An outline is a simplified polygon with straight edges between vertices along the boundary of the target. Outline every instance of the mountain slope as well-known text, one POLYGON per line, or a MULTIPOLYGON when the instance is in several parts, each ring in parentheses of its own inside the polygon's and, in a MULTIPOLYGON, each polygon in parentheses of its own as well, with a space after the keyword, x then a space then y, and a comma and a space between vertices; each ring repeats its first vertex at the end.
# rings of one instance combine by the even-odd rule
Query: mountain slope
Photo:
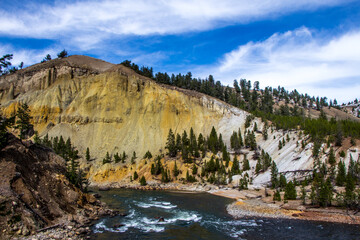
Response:
MULTIPOLYGON (((124 150, 130 157, 135 150, 139 161, 148 149, 155 155, 166 151, 165 145, 168 134, 170 128, 181 135, 184 130, 189 131, 191 127, 197 135, 201 133, 205 136, 209 135, 213 125, 229 148, 231 134, 240 128, 244 137, 245 126, 245 120, 248 113, 209 96, 193 91, 156 83, 152 80, 136 73, 132 70, 122 65, 115 65, 85 56, 72 56, 64 59, 57 59, 29 67, 11 75, 0 77, 0 100, 3 113, 8 116, 15 112, 20 103, 26 102, 30 107, 35 127, 41 137, 47 134, 51 137, 62 135, 66 140, 69 136, 73 144, 78 148, 80 155, 85 156, 85 151, 88 146, 93 160, 90 164, 90 179, 96 181, 92 177, 100 173, 101 177, 97 181, 110 181, 117 182, 123 178, 129 178, 133 171, 131 167, 123 173, 119 174, 115 171, 123 171, 124 167, 120 165, 114 167, 108 164, 103 165, 102 160, 108 151, 111 155, 117 152, 121 154, 124 150)), ((278 166, 280 172, 299 170, 307 170, 313 168, 312 145, 301 131, 291 131, 287 132, 279 131, 272 127, 268 131, 268 139, 264 140, 262 134, 265 125, 260 119, 255 118, 248 129, 253 129, 256 122, 259 131, 255 135, 259 150, 263 149, 269 153, 278 166), (278 151, 278 142, 286 137, 289 133, 289 141, 282 149, 278 151), (301 140, 307 140, 305 148, 301 148, 301 140)), ((263 184, 270 180, 270 174, 268 170, 264 173, 254 176, 254 184, 263 184)), ((241 156, 240 163, 247 154, 253 173, 257 161, 252 159, 254 151, 244 150, 241 156)))

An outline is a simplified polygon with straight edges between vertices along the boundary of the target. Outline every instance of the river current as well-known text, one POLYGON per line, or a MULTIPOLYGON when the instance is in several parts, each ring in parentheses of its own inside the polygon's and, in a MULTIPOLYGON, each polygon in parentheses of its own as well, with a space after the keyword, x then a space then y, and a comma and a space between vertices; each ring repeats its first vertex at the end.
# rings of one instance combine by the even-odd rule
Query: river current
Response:
POLYGON ((166 191, 148 191, 125 189, 113 189, 106 192, 99 192, 102 201, 106 202, 110 208, 124 212, 129 215, 101 219, 93 226, 91 239, 214 239, 247 239, 251 240, 264 239, 315 239, 347 239, 360 239, 360 227, 353 225, 303 221, 299 220, 256 218, 233 219, 226 211, 226 206, 233 200, 205 193, 190 193, 166 191))

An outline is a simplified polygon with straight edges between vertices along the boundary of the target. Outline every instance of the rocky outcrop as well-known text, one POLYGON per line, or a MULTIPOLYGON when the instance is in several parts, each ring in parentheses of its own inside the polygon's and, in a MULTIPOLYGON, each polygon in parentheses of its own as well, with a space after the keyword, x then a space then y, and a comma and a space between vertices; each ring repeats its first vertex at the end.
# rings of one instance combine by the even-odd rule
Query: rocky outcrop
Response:
POLYGON ((64 159, 57 155, 50 149, 29 142, 23 142, 9 134, 7 146, 0 151, 0 237, 32 234, 41 229, 51 226, 71 225, 83 225, 98 217, 99 214, 106 212, 100 202, 93 196, 82 192, 71 184, 65 176, 66 170, 64 159))

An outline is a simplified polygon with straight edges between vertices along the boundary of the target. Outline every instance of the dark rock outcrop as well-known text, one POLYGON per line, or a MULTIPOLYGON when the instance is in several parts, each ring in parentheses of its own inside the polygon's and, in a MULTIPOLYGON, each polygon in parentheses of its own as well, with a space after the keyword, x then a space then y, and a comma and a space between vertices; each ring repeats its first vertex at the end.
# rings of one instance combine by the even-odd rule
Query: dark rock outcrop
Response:
POLYGON ((78 226, 88 224, 92 219, 96 219, 99 215, 109 213, 93 195, 84 193, 69 182, 65 176, 66 170, 65 160, 56 154, 50 149, 33 143, 29 141, 21 141, 10 133, 8 136, 8 144, 0 152, 0 236, 29 235, 41 229, 56 225, 67 225, 71 223, 78 226))

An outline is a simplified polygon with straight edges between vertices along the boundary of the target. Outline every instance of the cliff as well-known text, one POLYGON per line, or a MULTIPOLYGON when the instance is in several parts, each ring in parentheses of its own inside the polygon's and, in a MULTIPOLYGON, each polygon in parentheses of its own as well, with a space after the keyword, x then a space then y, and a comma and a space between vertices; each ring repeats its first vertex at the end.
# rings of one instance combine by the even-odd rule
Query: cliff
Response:
POLYGON ((82 225, 90 222, 90 219, 95 219, 100 212, 106 213, 100 203, 94 196, 82 192, 71 184, 65 176, 66 170, 64 159, 57 155, 50 149, 34 144, 29 141, 23 142, 9 133, 7 145, 0 152, 0 238, 4 237, 8 240, 10 236, 34 234, 38 230, 49 226, 60 225, 77 224, 82 225))
POLYGON ((8 116, 14 113, 21 102, 26 102, 30 107, 34 125, 40 136, 44 135, 70 137, 72 141, 78 148, 82 155, 89 146, 93 157, 97 159, 102 159, 107 151, 111 153, 126 151, 130 155, 134 150, 140 157, 148 150, 154 153, 158 153, 160 149, 164 150, 167 135, 170 128, 176 133, 180 133, 193 127, 194 131, 208 135, 213 125, 225 135, 223 139, 229 139, 233 129, 237 129, 243 125, 246 113, 218 100, 199 93, 158 84, 151 80, 137 74, 131 70, 121 65, 114 65, 98 60, 83 56, 72 56, 65 59, 58 59, 30 67, 8 76, 0 78, 1 93, 0 100, 4 114, 8 116), (103 67, 96 67, 99 61, 103 67), (228 119, 232 122, 230 126, 228 119))

